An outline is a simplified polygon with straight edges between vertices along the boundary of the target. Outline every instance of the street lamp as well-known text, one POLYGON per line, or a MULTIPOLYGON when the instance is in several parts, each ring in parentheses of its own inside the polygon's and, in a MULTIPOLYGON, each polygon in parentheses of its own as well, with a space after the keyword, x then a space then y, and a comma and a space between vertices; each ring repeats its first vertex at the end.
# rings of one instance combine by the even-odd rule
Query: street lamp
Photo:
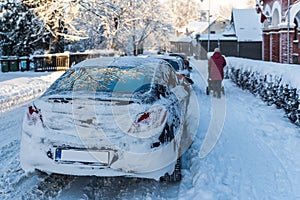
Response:
POLYGON ((287 29, 288 27, 287 34, 287 62, 289 65, 290 61, 290 0, 288 0, 288 16, 287 27, 288 25, 287 29))
MULTIPOLYGON (((210 0, 208 0, 208 5, 209 3, 208 8, 208 35, 207 48, 207 52, 211 51, 210 50, 210 0)), ((202 2, 205 0, 200 0, 202 2)))

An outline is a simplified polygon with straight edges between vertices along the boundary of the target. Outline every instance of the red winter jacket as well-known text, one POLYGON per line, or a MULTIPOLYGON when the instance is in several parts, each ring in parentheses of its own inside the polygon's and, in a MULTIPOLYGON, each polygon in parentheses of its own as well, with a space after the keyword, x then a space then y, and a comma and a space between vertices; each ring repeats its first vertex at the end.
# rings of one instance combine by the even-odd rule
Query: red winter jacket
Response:
POLYGON ((226 61, 225 59, 220 52, 216 52, 210 57, 209 61, 208 66, 209 64, 209 78, 212 80, 223 80, 224 76, 223 68, 226 66, 226 61))

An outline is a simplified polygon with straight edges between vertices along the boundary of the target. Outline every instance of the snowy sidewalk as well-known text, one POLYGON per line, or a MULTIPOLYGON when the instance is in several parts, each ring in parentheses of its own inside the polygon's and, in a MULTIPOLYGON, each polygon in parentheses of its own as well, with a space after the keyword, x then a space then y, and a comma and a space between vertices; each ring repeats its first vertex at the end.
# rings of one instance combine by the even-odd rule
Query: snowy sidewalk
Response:
POLYGON ((212 108, 208 108, 214 100, 204 94, 206 85, 207 69, 205 61, 194 61, 197 71, 193 78, 197 82, 198 92, 197 90, 202 120, 194 144, 188 153, 190 166, 190 170, 185 171, 181 189, 190 184, 193 186, 187 191, 181 191, 180 196, 181 199, 265 199, 291 200, 300 199, 300 159, 299 155, 300 149, 300 133, 299 128, 292 124, 289 120, 284 117, 284 111, 268 106, 260 99, 247 92, 242 90, 234 85, 230 80, 224 80, 226 96, 226 113, 219 113, 226 116, 220 138, 213 150, 204 158, 199 154, 204 138, 207 133, 209 124, 217 118, 212 115, 212 108))

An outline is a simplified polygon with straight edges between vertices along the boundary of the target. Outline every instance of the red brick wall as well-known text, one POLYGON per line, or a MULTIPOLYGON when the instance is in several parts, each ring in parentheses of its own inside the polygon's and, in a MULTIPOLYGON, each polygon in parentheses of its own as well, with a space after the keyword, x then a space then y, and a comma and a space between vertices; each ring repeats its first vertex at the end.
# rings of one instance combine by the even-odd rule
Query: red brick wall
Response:
MULTIPOLYGON (((284 15, 288 7, 288 0, 279 0, 280 1, 278 2, 282 4, 282 8, 281 12, 282 10, 282 15, 284 15)), ((278 0, 263 0, 263 4, 264 6, 268 5, 272 8, 274 2, 278 1, 278 0)), ((297 1, 298 0, 290 0, 290 3, 291 5, 297 1)))
POLYGON ((296 41, 294 42, 293 43, 293 51, 295 55, 299 55, 298 56, 297 64, 300 64, 300 51, 299 44, 300 38, 300 34, 298 34, 298 37, 296 41))
POLYGON ((263 60, 266 61, 270 61, 270 35, 269 31, 264 31, 263 34, 263 60))
MULTIPOLYGON (((295 53, 299 53, 300 55, 299 42, 295 42, 295 44, 293 40, 294 38, 294 29, 290 28, 290 40, 289 38, 290 45, 290 49, 288 52, 287 35, 287 27, 283 28, 279 28, 277 29, 270 30, 269 40, 268 37, 268 29, 264 30, 263 35, 263 45, 264 49, 263 52, 264 56, 264 60, 268 60, 275 62, 287 63, 291 63, 296 62, 293 58, 293 55, 295 58, 295 53), (288 55, 289 53, 290 57, 288 59, 288 55)), ((285 20, 285 16, 288 5, 288 0, 264 0, 264 6, 268 5, 272 8, 274 2, 278 2, 283 5, 282 6, 282 10, 281 11, 282 15, 282 19, 285 20)), ((297 1, 299 0, 290 0, 291 5, 297 1)), ((300 65, 300 59, 299 57, 298 62, 300 65)), ((300 42, 300 37, 299 40, 300 42)))
MULTIPOLYGON (((284 15, 288 8, 288 0, 281 0, 282 4, 282 14, 284 15)), ((297 1, 298 0, 290 0, 290 5, 291 5, 297 1)))
POLYGON ((280 40, 280 35, 278 31, 278 30, 273 31, 273 29, 270 33, 270 47, 271 61, 276 62, 280 62, 280 42, 279 38, 280 40))

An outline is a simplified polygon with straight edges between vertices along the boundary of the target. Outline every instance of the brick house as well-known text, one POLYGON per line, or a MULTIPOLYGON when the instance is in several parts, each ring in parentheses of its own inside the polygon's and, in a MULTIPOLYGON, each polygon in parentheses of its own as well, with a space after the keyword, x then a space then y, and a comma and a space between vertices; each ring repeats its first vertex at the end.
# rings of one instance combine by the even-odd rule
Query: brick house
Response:
POLYGON ((261 14, 261 21, 263 24, 263 61, 269 61, 283 63, 300 63, 300 46, 299 42, 300 36, 299 32, 300 14, 300 0, 290 0, 290 8, 288 5, 289 0, 261 0, 259 4, 261 5, 257 4, 257 12, 261 14))

